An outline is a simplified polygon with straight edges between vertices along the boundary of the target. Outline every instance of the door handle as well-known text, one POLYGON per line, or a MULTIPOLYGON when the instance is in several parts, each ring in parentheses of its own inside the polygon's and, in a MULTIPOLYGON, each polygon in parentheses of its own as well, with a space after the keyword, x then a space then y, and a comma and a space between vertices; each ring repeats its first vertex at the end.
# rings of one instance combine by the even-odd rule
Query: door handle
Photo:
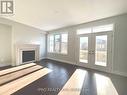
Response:
POLYGON ((89 51, 88 54, 91 54, 91 51, 89 51))
POLYGON ((93 51, 89 51, 88 54, 95 54, 95 52, 93 51))
POLYGON ((95 54, 95 51, 91 51, 91 54, 95 54))

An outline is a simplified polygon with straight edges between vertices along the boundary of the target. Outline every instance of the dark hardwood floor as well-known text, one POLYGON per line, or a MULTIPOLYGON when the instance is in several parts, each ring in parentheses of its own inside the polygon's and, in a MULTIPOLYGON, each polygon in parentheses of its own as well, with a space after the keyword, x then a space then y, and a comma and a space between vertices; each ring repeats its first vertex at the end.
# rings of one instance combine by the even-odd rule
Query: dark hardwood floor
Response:
POLYGON ((10 65, 8 66, 0 67, 0 71, 3 70, 13 67, 10 65))
MULTIPOLYGON (((98 92, 98 86, 105 84, 108 85, 108 84, 105 83, 109 82, 109 85, 111 85, 115 88, 118 94, 119 95, 127 95, 127 89, 126 91, 127 85, 127 78, 125 77, 120 76, 106 73, 101 72, 93 70, 80 67, 64 63, 51 60, 47 59, 40 61, 38 64, 48 68, 52 70, 52 72, 42 77, 28 85, 14 93, 11 95, 57 95, 67 82, 75 71, 77 69, 82 69, 86 71, 87 72, 85 76, 84 82, 83 83, 83 87, 82 87, 80 95, 101 95, 98 92), (96 79, 98 78, 99 80, 96 79), (98 84, 99 82, 99 85, 98 84)), ((111 89, 109 88, 105 88, 104 91, 106 91, 106 89, 111 89)), ((110 93, 111 95, 115 95, 111 93, 110 93)), ((111 87, 109 86, 107 86, 107 87, 111 87)), ((107 94, 101 94, 103 95, 107 94)))

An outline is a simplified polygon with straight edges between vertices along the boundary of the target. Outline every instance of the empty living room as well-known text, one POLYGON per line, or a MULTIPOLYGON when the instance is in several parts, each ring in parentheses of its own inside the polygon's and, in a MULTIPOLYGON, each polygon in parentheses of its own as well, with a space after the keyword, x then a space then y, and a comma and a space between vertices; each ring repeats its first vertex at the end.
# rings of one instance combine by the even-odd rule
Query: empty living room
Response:
POLYGON ((127 32, 127 0, 0 0, 0 95, 127 95, 127 32))

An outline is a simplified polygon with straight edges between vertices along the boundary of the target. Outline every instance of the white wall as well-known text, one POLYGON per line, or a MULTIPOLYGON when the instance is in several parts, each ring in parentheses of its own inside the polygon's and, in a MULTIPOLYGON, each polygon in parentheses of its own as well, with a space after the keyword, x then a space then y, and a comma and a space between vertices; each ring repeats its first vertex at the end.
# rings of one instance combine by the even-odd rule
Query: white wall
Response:
POLYGON ((9 54, 3 56, 6 56, 4 57, 9 56, 9 59, 11 59, 11 65, 15 65, 16 64, 15 61, 16 57, 15 59, 15 45, 18 44, 35 44, 40 45, 40 59, 41 59, 45 58, 46 52, 46 35, 45 37, 46 33, 44 31, 28 26, 20 23, 14 22, 13 21, 2 18, 0 18, 1 23, 8 25, 12 26, 11 27, 10 35, 8 32, 9 32, 8 30, 5 34, 4 32, 6 38, 9 38, 6 40, 8 40, 9 41, 3 42, 5 46, 2 48, 4 48, 6 49, 2 49, 0 50, 4 52, 10 50, 11 48, 11 56, 7 55, 9 54), (6 48, 6 46, 6 45, 10 45, 10 47, 6 48), (8 39, 10 38, 10 40, 9 40, 8 39), (9 37, 8 36, 9 34, 9 37))
POLYGON ((114 38, 113 59, 114 62, 111 64, 113 64, 112 68, 112 72, 115 73, 127 76, 127 43, 126 45, 127 37, 127 14, 122 15, 118 16, 117 16, 104 19, 100 20, 87 23, 73 26, 71 27, 64 28, 52 31, 49 31, 49 33, 63 31, 68 31, 69 33, 69 42, 68 51, 68 55, 64 56, 66 55, 53 54, 49 53, 47 55, 48 58, 52 58, 55 59, 60 60, 74 64, 76 64, 76 57, 77 53, 76 55, 75 50, 77 48, 76 39, 75 40, 76 36, 76 30, 79 28, 91 27, 92 26, 102 25, 114 23, 115 27, 114 38))
POLYGON ((45 47, 45 43, 46 45, 45 41, 46 43, 45 34, 43 32, 37 29, 27 26, 19 24, 18 25, 17 23, 13 25, 12 30, 12 42, 13 50, 12 48, 13 52, 12 50, 13 55, 12 53, 13 57, 12 55, 13 59, 13 63, 15 63, 15 47, 13 47, 17 44, 35 44, 40 45, 40 59, 46 58, 45 57, 45 52, 46 54, 45 50, 46 52, 45 47))
POLYGON ((74 32, 72 28, 65 28, 67 29, 62 29, 54 31, 51 31, 51 33, 56 32, 65 32, 63 31, 68 32, 68 54, 67 55, 63 54, 53 53, 48 53, 47 51, 47 57, 54 59, 58 59, 59 60, 68 62, 74 64, 76 63, 75 56, 75 50, 76 46, 75 48, 76 41, 75 43, 75 37, 76 33, 74 29, 74 32))
POLYGON ((0 24, 0 64, 7 65, 7 64, 11 64, 11 59, 12 61, 11 56, 11 32, 12 34, 11 30, 11 26, 6 25, 2 24, 0 24))

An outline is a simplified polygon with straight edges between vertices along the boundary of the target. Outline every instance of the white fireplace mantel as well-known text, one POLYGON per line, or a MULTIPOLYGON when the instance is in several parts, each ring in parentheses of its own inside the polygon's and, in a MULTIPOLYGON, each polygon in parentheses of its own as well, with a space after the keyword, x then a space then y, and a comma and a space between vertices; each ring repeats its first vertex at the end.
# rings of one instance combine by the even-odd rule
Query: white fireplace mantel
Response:
POLYGON ((23 64, 22 57, 22 52, 24 51, 35 50, 35 60, 33 61, 39 61, 39 51, 40 45, 32 44, 16 44, 16 65, 18 65, 23 64))

